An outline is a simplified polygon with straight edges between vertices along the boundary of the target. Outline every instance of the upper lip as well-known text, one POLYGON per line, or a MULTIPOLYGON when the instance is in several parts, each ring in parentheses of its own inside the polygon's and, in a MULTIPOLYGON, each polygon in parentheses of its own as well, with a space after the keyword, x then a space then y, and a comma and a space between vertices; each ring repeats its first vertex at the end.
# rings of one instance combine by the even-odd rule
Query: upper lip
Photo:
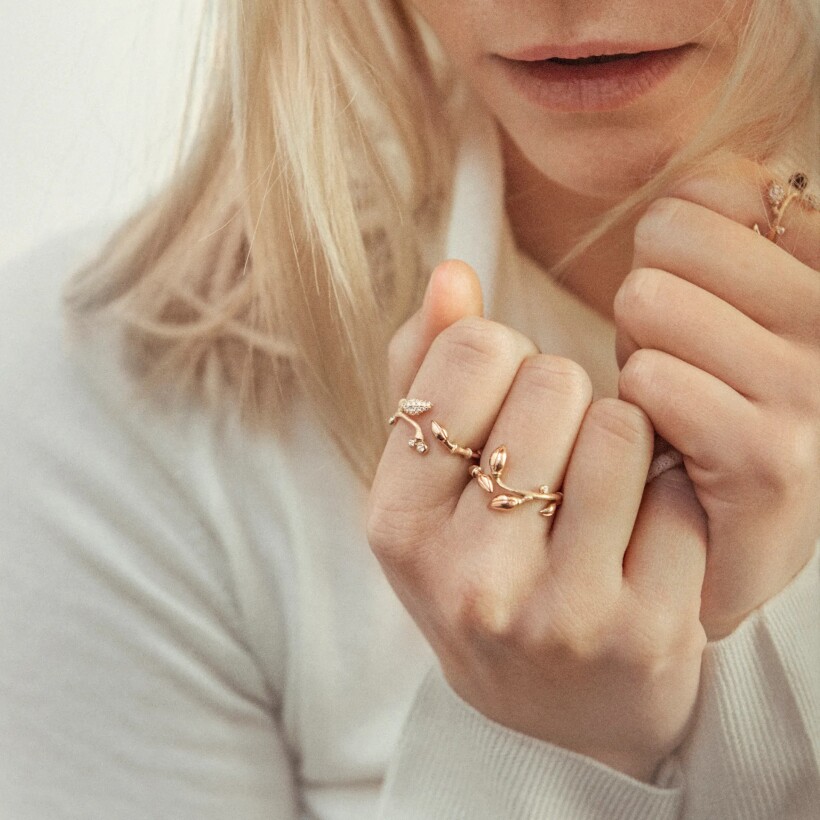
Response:
POLYGON ((635 54, 643 52, 668 50, 680 47, 680 43, 672 45, 644 42, 589 41, 575 44, 547 44, 530 46, 498 55, 506 59, 527 62, 546 60, 553 58, 570 59, 621 54, 635 54))

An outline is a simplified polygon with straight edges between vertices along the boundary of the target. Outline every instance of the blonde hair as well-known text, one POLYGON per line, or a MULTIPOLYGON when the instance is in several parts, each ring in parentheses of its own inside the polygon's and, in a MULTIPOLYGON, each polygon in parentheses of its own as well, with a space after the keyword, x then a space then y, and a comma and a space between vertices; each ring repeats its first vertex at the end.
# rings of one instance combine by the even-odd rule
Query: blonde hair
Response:
MULTIPOLYGON (((112 314, 125 328, 130 363, 149 392, 177 390, 211 404, 233 402, 249 423, 277 428, 296 395, 302 394, 361 480, 371 480, 387 435, 386 348, 393 331, 417 307, 428 272, 423 265, 424 247, 447 212, 456 137, 444 124, 455 80, 428 33, 398 0, 212 0, 202 31, 198 65, 208 69, 191 80, 206 87, 201 113, 182 138, 190 145, 166 186, 117 229, 94 260, 74 276, 65 295, 70 313, 79 319, 112 314)), ((811 2, 776 3, 760 0, 752 7, 734 69, 702 129, 651 180, 609 213, 556 270, 657 194, 669 180, 701 167, 727 148, 757 159, 785 150, 797 151, 802 166, 819 161, 809 147, 817 132, 818 12, 811 2), (784 69, 766 61, 772 54, 789 58, 784 69)))

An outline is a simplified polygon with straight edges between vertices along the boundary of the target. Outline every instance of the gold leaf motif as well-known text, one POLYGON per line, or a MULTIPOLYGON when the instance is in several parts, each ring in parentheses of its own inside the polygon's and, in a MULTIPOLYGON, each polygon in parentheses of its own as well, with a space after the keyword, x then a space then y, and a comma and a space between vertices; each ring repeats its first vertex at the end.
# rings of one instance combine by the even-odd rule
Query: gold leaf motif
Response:
POLYGON ((495 477, 499 476, 503 470, 506 462, 507 454, 505 446, 501 444, 491 455, 489 461, 490 470, 495 477))
POLYGON ((499 510, 507 510, 515 508, 523 503, 522 499, 504 495, 498 495, 492 499, 489 506, 494 509, 499 510))
POLYGON ((481 488, 486 491, 490 493, 494 491, 494 486, 492 481, 485 473, 479 472, 475 476, 478 483, 481 488))
POLYGON ((437 440, 442 441, 446 441, 448 437, 447 431, 440 425, 434 420, 431 423, 431 428, 434 436, 437 440))

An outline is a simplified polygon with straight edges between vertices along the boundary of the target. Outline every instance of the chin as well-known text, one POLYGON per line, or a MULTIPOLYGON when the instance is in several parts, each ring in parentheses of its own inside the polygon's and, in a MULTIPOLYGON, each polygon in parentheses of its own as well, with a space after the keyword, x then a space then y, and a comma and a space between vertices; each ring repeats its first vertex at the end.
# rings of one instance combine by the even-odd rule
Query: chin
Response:
POLYGON ((519 157, 547 179, 568 190, 594 199, 616 201, 632 193, 655 174, 681 145, 673 136, 666 137, 658 128, 649 134, 634 130, 609 132, 604 128, 589 133, 551 134, 534 134, 529 131, 523 134, 507 135, 519 157))
POLYGON ((544 158, 535 166, 542 174, 556 184, 575 193, 596 199, 609 201, 622 199, 636 190, 652 176, 653 166, 650 157, 633 156, 625 158, 614 152, 609 156, 603 156, 599 154, 581 155, 575 152, 557 153, 548 158, 544 158))

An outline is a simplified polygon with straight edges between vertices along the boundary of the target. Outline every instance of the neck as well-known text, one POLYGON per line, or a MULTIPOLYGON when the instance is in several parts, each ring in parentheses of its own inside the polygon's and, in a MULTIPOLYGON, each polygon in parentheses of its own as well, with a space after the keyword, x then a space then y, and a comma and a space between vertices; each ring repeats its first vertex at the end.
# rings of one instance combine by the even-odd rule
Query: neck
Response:
MULTIPOLYGON (((548 269, 561 259, 617 200, 607 200, 581 195, 557 184, 540 173, 526 160, 507 136, 502 133, 505 166, 507 211, 516 241, 520 248, 543 267, 548 269)), ((613 300, 616 292, 632 265, 634 221, 630 220, 617 226, 579 255, 559 276, 561 284, 602 315, 611 319, 613 314, 613 300)))

